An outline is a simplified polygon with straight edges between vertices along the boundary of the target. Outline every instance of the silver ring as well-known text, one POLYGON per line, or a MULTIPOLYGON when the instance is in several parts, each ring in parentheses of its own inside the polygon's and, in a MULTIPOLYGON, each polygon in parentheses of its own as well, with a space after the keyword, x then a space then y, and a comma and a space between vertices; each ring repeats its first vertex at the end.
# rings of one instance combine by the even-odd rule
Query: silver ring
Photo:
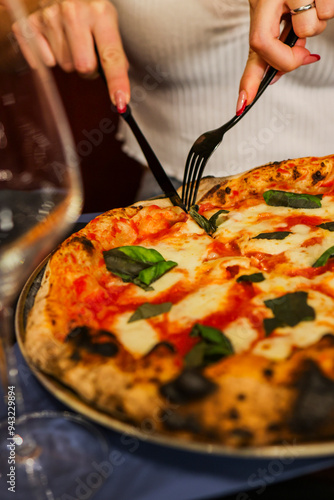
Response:
POLYGON ((316 7, 315 1, 311 3, 300 7, 295 9, 290 10, 291 15, 296 15, 304 12, 316 7))

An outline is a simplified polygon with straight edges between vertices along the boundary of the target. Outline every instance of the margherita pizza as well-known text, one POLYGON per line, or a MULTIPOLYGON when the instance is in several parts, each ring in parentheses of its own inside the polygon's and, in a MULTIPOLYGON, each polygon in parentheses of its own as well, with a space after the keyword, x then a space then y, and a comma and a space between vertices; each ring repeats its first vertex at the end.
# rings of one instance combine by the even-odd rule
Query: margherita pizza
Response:
POLYGON ((125 208, 112 210, 99 216, 60 245, 49 259, 41 286, 28 319, 25 344, 28 357, 35 366, 58 379, 91 405, 121 420, 142 428, 144 422, 155 423, 151 431, 190 440, 222 444, 235 447, 270 445, 293 439, 300 443, 334 439, 334 155, 323 158, 305 158, 270 164, 230 178, 207 178, 203 180, 197 203, 188 214, 165 199, 150 200, 125 208))

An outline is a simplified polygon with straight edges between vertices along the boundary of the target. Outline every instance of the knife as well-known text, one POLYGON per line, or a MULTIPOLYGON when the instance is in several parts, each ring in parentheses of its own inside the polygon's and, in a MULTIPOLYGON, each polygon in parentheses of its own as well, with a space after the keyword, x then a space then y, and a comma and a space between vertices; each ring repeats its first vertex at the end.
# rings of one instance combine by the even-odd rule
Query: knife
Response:
POLYGON ((122 113, 118 114, 126 121, 136 138, 138 143, 157 182, 164 193, 170 200, 174 206, 178 206, 187 212, 186 208, 168 176, 138 125, 133 116, 129 105, 127 105, 126 110, 122 113))
MULTIPOLYGON (((127 123, 132 131, 147 161, 148 165, 154 176, 158 184, 164 193, 170 200, 174 206, 179 206, 186 212, 187 212, 186 208, 168 176, 138 125, 132 114, 131 108, 127 105, 126 109, 123 113, 118 113, 127 123)), ((96 45, 95 46, 95 50, 98 63, 98 72, 106 84, 107 84, 104 72, 101 63, 96 45)))

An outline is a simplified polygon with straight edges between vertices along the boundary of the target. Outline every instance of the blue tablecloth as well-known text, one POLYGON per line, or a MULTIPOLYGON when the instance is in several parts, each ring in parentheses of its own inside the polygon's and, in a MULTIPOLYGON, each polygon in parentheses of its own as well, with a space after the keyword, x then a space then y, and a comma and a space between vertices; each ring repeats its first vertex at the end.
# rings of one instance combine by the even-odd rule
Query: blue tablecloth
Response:
MULTIPOLYGON (((312 459, 300 459, 294 452, 293 445, 288 445, 280 456, 271 459, 237 458, 186 451, 162 446, 105 428, 98 426, 109 444, 108 459, 113 465, 102 487, 94 496, 94 500, 187 500, 206 499, 220 495, 236 494, 236 500, 244 500, 248 497, 242 493, 253 488, 258 494, 276 481, 281 481, 334 466, 334 456, 312 459)), ((16 346, 20 374, 27 412, 33 412, 43 410, 61 410, 68 409, 47 391, 36 379, 28 367, 19 350, 16 346)), ((82 485, 78 498, 90 499, 89 488, 82 485)), ((7 416, 5 404, 0 402, 0 418, 3 419, 7 416)), ((81 217, 80 223, 87 222, 92 216, 81 217)), ((67 496, 67 500, 73 500, 73 496, 67 496)))

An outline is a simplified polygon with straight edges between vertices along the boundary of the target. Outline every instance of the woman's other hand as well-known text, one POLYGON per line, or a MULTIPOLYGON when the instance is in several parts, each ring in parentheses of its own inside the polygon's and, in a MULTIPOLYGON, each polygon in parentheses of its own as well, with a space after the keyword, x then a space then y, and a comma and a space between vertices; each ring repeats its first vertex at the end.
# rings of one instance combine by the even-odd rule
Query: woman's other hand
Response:
MULTIPOLYGON (((275 82, 284 73, 292 71, 298 67, 316 62, 321 58, 318 54, 311 54, 306 48, 306 38, 320 34, 326 27, 326 21, 334 17, 334 0, 316 0, 316 6, 306 0, 249 0, 250 6, 250 49, 247 63, 240 83, 237 109, 239 113, 245 106, 253 101, 267 66, 272 66, 277 69, 278 73, 274 80, 275 82), (299 37, 295 47, 289 47, 280 40, 281 22, 285 19, 291 19, 295 34, 299 37), (292 15, 291 10, 299 8, 306 5, 312 5, 308 9, 292 15)), ((287 26, 281 35, 283 39, 288 30, 287 26)))

